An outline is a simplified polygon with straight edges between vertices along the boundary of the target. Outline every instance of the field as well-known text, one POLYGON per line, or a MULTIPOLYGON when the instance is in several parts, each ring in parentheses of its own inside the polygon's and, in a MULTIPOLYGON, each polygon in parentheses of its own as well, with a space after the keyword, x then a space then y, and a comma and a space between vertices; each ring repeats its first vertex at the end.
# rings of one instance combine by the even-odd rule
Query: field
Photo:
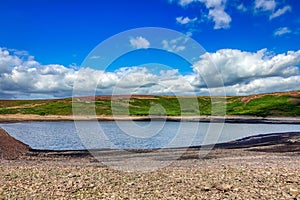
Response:
POLYGON ((300 116, 300 91, 287 92, 246 96, 214 97, 185 97, 163 96, 139 95, 127 96, 125 95, 115 96, 79 97, 72 100, 72 98, 44 100, 0 100, 0 114, 32 114, 44 116, 47 115, 73 115, 72 105, 75 106, 77 114, 88 114, 96 112, 97 115, 105 116, 116 115, 145 116, 149 115, 162 116, 188 116, 211 115, 221 116, 224 115, 237 115, 250 116, 269 117, 267 116, 291 117, 300 116))

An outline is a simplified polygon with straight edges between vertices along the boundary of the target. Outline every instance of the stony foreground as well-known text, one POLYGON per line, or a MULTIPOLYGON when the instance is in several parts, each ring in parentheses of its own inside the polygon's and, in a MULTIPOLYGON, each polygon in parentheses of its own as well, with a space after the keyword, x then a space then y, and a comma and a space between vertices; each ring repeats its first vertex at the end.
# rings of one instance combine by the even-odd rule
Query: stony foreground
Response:
POLYGON ((300 189, 300 158, 279 157, 275 157, 266 158, 268 157, 252 158, 246 158, 242 161, 228 158, 224 159, 178 161, 169 167, 146 173, 138 172, 130 172, 118 171, 96 164, 77 163, 71 160, 69 164, 62 161, 31 161, 23 163, 25 161, 16 161, 2 162, 0 169, 0 199, 300 199, 299 193, 300 189))

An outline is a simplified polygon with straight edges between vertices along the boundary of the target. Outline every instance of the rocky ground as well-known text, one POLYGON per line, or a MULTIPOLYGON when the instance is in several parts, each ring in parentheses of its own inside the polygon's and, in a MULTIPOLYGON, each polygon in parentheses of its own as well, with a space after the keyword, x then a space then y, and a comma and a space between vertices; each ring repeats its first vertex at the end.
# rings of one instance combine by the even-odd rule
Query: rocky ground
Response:
MULTIPOLYGON (((93 156, 88 152, 83 151, 73 152, 57 152, 33 151, 25 145, 20 147, 17 155, 11 156, 6 151, 14 145, 4 148, 5 140, 12 139, 2 132, 0 147, 2 158, 0 162, 0 199, 300 199, 300 133, 295 133, 252 137, 218 146, 210 151, 210 147, 202 148, 197 147, 188 149, 171 149, 160 151, 128 151, 124 152, 107 150, 92 152, 93 156), (165 167, 151 168, 153 164, 165 167), (127 165, 130 168, 122 168, 127 165)), ((18 142, 14 141, 17 147, 18 142)))

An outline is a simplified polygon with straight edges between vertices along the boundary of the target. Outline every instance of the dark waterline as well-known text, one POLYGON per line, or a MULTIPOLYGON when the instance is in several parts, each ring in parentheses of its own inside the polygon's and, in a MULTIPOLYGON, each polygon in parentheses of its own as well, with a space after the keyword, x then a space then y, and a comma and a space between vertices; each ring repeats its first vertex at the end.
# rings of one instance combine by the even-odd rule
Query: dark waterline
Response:
POLYGON ((132 124, 125 122, 98 122, 77 122, 77 126, 72 122, 29 122, 9 124, 0 124, 0 126, 8 132, 13 137, 29 145, 34 149, 53 150, 73 150, 110 148, 131 149, 144 149, 193 146, 225 142, 253 135, 261 134, 300 131, 300 125, 282 124, 249 124, 225 123, 222 131, 219 136, 213 132, 214 128, 223 124, 216 124, 199 122, 135 122, 132 124), (207 134, 209 125, 212 131, 207 134))

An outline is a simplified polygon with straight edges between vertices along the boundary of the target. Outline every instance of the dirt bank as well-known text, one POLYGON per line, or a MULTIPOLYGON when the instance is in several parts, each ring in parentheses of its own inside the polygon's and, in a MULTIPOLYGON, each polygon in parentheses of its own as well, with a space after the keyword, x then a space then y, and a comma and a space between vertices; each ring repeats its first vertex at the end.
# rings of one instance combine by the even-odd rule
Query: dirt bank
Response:
POLYGON ((0 128, 0 158, 5 159, 14 159, 18 158, 23 155, 24 155, 29 152, 30 148, 29 146, 11 137, 7 132, 0 128))

